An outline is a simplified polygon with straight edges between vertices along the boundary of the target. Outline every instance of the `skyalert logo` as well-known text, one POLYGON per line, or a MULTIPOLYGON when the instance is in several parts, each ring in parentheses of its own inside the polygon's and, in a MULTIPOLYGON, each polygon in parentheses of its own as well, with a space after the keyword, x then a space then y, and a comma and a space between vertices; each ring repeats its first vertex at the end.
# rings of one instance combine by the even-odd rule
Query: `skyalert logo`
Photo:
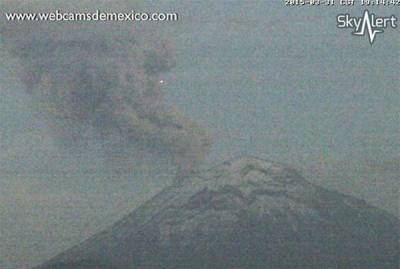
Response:
POLYGON ((341 29, 345 29, 349 28, 355 30, 351 33, 356 36, 363 36, 368 35, 371 46, 373 44, 376 38, 377 34, 384 33, 385 29, 390 27, 394 29, 397 28, 397 18, 394 14, 389 17, 379 17, 372 13, 370 14, 367 9, 362 17, 353 17, 349 14, 339 14, 337 17, 337 27, 341 29))

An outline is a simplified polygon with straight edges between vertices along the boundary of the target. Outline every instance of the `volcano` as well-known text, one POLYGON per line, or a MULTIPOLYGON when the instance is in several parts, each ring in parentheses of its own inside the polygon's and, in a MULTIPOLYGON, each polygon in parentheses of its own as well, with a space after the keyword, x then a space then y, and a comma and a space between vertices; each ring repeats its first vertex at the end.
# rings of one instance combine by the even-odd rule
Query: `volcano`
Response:
POLYGON ((395 217, 356 198, 323 188, 308 181, 293 169, 284 165, 252 157, 244 157, 225 162, 209 170, 188 176, 183 182, 166 188, 111 227, 95 235, 79 245, 68 250, 34 269, 184 269, 196 268, 209 269, 251 269, 255 268, 272 269, 300 268, 341 269, 399 269, 399 242, 400 220, 395 217))

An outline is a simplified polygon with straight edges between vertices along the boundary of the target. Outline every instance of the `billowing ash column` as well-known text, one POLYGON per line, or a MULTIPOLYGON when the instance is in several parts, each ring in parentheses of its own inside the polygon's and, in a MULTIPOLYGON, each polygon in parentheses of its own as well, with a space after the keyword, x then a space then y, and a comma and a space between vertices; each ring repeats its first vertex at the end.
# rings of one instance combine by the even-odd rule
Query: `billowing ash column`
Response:
MULTIPOLYGON (((2 21, 0 30, 4 45, 11 54, 19 59, 20 67, 18 71, 21 80, 39 109, 47 115, 49 126, 55 139, 68 147, 80 143, 84 138, 84 129, 89 127, 102 137, 118 137, 127 143, 134 144, 172 159, 178 166, 178 178, 182 178, 193 171, 198 163, 203 159, 212 144, 208 132, 191 120, 185 117, 174 107, 166 105, 160 87, 160 74, 171 69, 175 65, 169 42, 160 41, 157 33, 153 32, 158 26, 153 24, 152 29, 146 28, 146 22, 12 22, 2 21)), ((19 11, 23 10, 44 12, 50 11, 42 8, 49 5, 44 2, 40 5, 21 8, 18 4, 10 2, 8 10, 19 11)), ((76 7, 63 10, 80 11, 92 11, 99 8, 99 2, 94 2, 92 6, 76 7)), ((134 8, 128 4, 120 10, 128 12, 134 8)))

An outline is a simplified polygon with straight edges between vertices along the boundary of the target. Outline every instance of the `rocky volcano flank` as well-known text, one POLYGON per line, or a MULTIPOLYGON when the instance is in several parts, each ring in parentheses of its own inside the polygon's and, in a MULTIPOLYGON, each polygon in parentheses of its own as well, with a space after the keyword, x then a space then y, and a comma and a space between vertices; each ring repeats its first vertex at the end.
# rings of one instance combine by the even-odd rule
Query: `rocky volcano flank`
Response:
POLYGON ((362 269, 399 268, 399 233, 400 221, 390 214, 368 205, 364 201, 319 187, 305 180, 296 171, 283 165, 251 157, 244 157, 233 161, 228 161, 205 172, 196 174, 185 179, 181 185, 168 187, 113 226, 40 266, 35 269, 133 269, 184 268, 230 269, 255 268, 277 269, 284 268, 315 268, 362 269))

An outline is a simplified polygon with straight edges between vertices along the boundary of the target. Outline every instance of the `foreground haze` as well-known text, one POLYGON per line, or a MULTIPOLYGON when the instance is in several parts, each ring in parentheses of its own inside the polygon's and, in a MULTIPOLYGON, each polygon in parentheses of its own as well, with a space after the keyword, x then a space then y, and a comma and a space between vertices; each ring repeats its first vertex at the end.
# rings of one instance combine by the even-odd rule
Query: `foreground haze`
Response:
MULTIPOLYGON (((228 1, 162 0, 142 3, 143 9, 153 11, 172 11, 180 13, 180 20, 175 23, 157 24, 159 31, 173 43, 176 56, 176 67, 161 77, 164 82, 161 87, 166 103, 178 107, 185 115, 210 131, 215 142, 203 166, 208 167, 236 156, 247 154, 288 164, 301 172, 311 182, 352 195, 399 217, 400 148, 398 136, 400 123, 398 116, 400 99, 398 74, 400 37, 399 30, 388 30, 377 38, 372 48, 366 37, 353 37, 350 31, 336 29, 335 17, 339 13, 363 14, 363 8, 285 8, 280 1, 228 1)), ((29 268, 45 261, 109 226, 170 184, 176 171, 168 162, 133 148, 116 146, 106 159, 98 139, 89 141, 89 148, 68 150, 60 148, 48 128, 32 108, 31 99, 17 74, 17 59, 2 48, 0 68, 0 269, 29 268)), ((369 9, 382 16, 395 13, 392 8, 369 9)), ((0 0, 0 13, 3 5, 12 1, 0 0)), ((78 10, 80 1, 70 1, 78 10)))

